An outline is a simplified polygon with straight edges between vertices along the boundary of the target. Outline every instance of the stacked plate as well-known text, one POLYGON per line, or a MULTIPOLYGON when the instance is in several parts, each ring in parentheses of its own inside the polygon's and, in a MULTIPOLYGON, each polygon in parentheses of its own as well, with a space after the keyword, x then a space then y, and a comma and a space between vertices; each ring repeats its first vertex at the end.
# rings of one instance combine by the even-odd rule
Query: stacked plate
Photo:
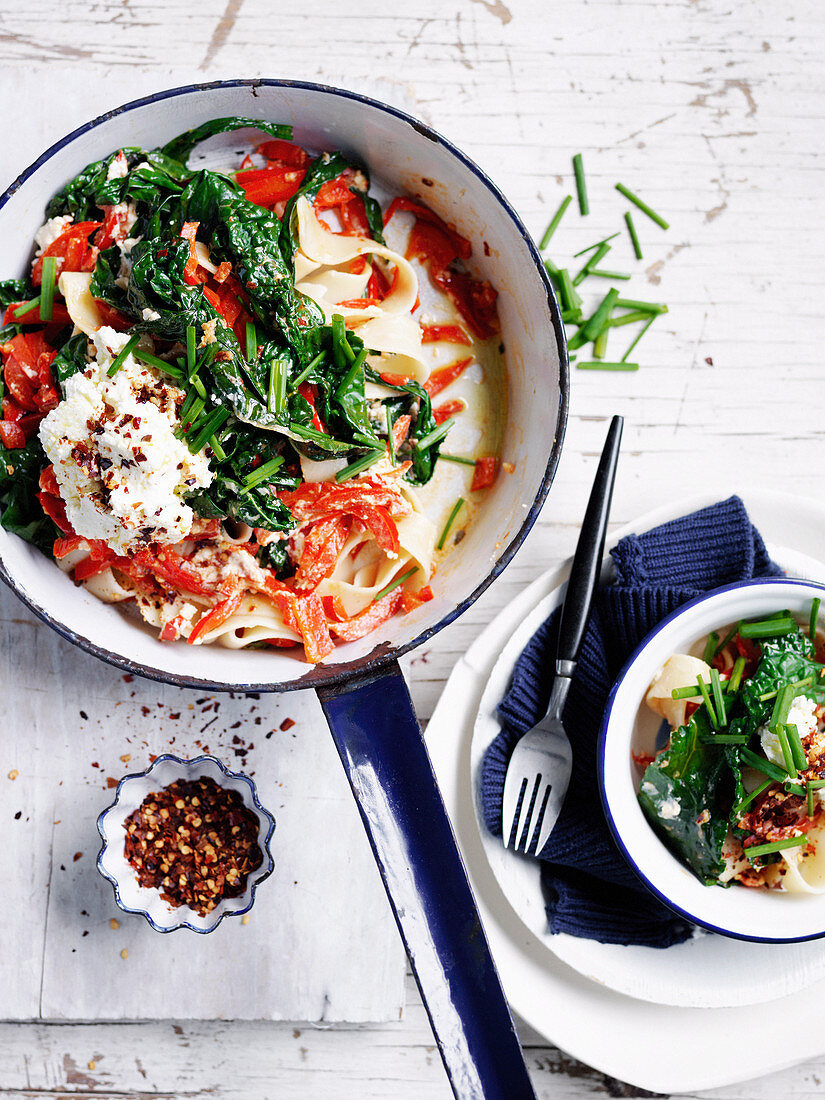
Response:
MULTIPOLYGON (((561 599, 568 563, 535 581, 487 627, 453 671, 427 730, 428 746, 458 838, 506 992, 515 1012, 551 1043, 604 1072, 643 1088, 668 1093, 717 1087, 767 1073, 825 1052, 825 1032, 801 1026, 799 1021, 815 1017, 825 994, 825 940, 789 945, 755 944, 703 933, 667 950, 607 945, 548 932, 537 862, 514 854, 488 834, 480 818, 476 787, 481 759, 500 729, 495 710, 507 689, 514 664, 528 640, 561 599), (754 1035, 762 1034, 770 1001, 770 1041, 753 1043, 754 1035)), ((759 492, 740 492, 751 518, 764 537, 769 552, 790 576, 825 581, 825 508, 818 502, 759 492)), ((714 502, 727 494, 716 492, 649 513, 615 535, 613 542, 714 502)), ((609 580, 610 564, 605 565, 603 580, 609 580)))

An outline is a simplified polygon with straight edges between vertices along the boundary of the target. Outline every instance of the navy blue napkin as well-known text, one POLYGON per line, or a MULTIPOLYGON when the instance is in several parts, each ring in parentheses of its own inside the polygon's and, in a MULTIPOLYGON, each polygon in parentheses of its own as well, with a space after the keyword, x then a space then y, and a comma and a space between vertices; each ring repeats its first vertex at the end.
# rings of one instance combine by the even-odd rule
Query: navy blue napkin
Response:
MULTIPOLYGON (((689 938, 693 927, 668 909, 643 887, 613 842, 601 808, 597 778, 597 743, 605 702, 616 675, 642 638, 666 615, 700 593, 731 582, 782 573, 769 556, 739 497, 733 497, 639 535, 626 536, 611 552, 616 574, 614 582, 598 591, 564 712, 564 721, 573 747, 573 766, 570 786, 558 821, 541 855, 543 888, 550 931, 617 944, 633 944, 664 948, 689 938)), ((507 764, 515 742, 544 716, 552 684, 558 616, 555 612, 536 632, 516 663, 510 687, 498 709, 502 730, 482 760, 480 791, 481 808, 488 830, 501 836, 501 802, 507 764)))

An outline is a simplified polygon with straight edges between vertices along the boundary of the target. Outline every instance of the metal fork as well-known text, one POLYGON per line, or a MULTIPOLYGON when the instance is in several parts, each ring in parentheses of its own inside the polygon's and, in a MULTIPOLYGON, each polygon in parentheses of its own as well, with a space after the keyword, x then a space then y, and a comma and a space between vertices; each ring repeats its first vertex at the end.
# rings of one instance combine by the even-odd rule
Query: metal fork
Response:
POLYGON ((567 584, 560 620, 554 680, 547 712, 544 718, 518 741, 508 765, 503 794, 503 837, 505 845, 525 854, 537 855, 541 852, 558 818, 569 785, 572 766, 572 749, 561 718, 588 621, 601 564, 623 427, 623 417, 614 416, 611 423, 589 499, 567 584))

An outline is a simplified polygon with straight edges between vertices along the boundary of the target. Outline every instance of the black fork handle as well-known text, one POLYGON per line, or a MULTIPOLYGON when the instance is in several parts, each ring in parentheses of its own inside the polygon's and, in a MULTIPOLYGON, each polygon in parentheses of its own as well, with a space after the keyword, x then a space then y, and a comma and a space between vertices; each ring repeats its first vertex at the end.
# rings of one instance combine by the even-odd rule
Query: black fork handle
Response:
POLYGON ((609 429, 586 510, 570 573, 560 621, 557 654, 557 662, 576 662, 584 635, 600 570, 623 427, 623 417, 614 415, 609 429))

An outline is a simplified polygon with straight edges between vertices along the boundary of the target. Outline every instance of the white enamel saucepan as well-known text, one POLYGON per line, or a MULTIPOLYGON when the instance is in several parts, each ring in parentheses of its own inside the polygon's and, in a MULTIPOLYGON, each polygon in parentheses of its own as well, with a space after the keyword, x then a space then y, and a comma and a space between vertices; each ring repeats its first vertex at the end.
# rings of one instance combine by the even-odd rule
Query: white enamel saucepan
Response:
POLYGON ((0 575, 32 611, 70 641, 126 671, 182 686, 253 691, 317 690, 354 793, 426 1005, 453 1089, 457 1097, 514 1100, 533 1096, 513 1026, 397 660, 460 615, 510 561, 537 515, 556 471, 566 420, 569 381, 561 317, 539 256, 523 224, 495 185, 462 153, 423 123, 386 105, 346 91, 299 82, 238 80, 167 90, 112 111, 75 131, 49 149, 0 198, 0 275, 22 276, 30 260, 33 237, 50 197, 86 165, 122 146, 153 148, 210 119, 235 115, 293 124, 295 140, 310 149, 338 149, 366 163, 384 187, 420 197, 472 241, 474 269, 496 287, 510 382, 503 459, 514 471, 499 478, 466 534, 443 564, 433 585, 435 598, 408 615, 396 617, 364 639, 338 647, 326 662, 312 668, 288 650, 251 651, 161 643, 139 624, 91 596, 30 545, 0 529, 0 575))

